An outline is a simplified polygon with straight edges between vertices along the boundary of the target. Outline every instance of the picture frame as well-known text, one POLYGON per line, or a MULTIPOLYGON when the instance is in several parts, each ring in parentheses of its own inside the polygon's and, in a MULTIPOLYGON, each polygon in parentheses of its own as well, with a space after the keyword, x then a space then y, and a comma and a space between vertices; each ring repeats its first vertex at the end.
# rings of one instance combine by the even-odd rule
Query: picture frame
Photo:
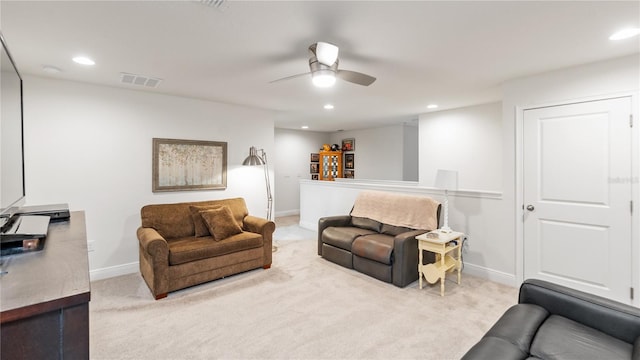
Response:
POLYGON ((312 174, 311 176, 311 180, 318 180, 319 178, 318 179, 318 174, 312 174))
POLYGON ((319 162, 319 158, 320 159, 319 153, 311 153, 310 156, 310 162, 319 162))
POLYGON ((354 169, 354 159, 355 155, 353 154, 345 154, 344 157, 344 168, 347 169, 354 169))
POLYGON ((342 139, 342 151, 354 151, 355 149, 355 139, 353 138, 342 139))
POLYGON ((345 170, 344 172, 344 176, 345 178, 349 178, 353 179, 355 177, 354 170, 345 170))
POLYGON ((227 142, 153 138, 152 181, 152 192, 184 191, 193 190, 222 190, 227 188, 227 142))
POLYGON ((310 173, 313 174, 318 174, 319 172, 319 163, 311 163, 310 166, 310 173))

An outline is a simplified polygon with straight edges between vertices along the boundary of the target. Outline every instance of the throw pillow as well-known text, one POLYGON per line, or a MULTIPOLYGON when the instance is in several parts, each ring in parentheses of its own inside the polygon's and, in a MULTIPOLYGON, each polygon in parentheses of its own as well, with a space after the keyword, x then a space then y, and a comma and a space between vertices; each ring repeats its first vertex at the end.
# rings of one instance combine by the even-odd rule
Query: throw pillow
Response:
POLYGON ((215 209, 201 211, 200 213, 215 241, 219 241, 227 238, 233 235, 242 233, 242 230, 236 222, 230 209, 226 206, 222 206, 222 207, 215 209))
POLYGON ((195 231, 195 236, 198 237, 207 236, 211 235, 207 226, 205 222, 200 213, 200 211, 209 210, 222 207, 222 205, 205 205, 199 206, 191 205, 189 207, 194 225, 195 231))

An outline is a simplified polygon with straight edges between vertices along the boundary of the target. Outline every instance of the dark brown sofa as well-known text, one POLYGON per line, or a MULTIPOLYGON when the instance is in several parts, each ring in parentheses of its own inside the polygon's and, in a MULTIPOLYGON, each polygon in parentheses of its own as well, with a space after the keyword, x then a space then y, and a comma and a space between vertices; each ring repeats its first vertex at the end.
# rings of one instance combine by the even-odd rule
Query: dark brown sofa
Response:
POLYGON ((276 225, 271 221, 249 215, 244 199, 240 198, 231 199, 167 204, 146 205, 141 210, 141 227, 136 231, 139 242, 139 263, 142 276, 156 299, 166 297, 169 292, 261 267, 267 270, 272 264, 272 236, 276 225), (231 214, 226 224, 218 224, 222 227, 229 225, 233 228, 238 228, 239 233, 218 240, 208 231, 206 222, 202 220, 202 211, 210 215, 212 209, 219 210, 227 206, 231 214))
POLYGON ((605 298, 541 280, 527 279, 520 287, 518 304, 510 307, 477 344, 472 347, 461 359, 466 360, 487 360, 502 359, 506 360, 561 359, 608 360, 619 359, 640 360, 640 309, 605 298))
MULTIPOLYGON (((400 287, 404 287, 418 279, 418 249, 416 236, 438 228, 441 205, 429 198, 369 191, 365 191, 359 196, 350 215, 333 216, 320 218, 318 222, 318 255, 330 261, 400 287), (401 226, 403 222, 397 218, 418 218, 422 215, 433 218, 426 222, 433 224, 424 228, 401 226), (399 216, 386 216, 393 224, 381 222, 385 219, 384 212, 367 211, 366 206, 383 207, 387 211, 399 211, 399 216), (358 207, 362 202, 362 198, 367 198, 364 210, 358 207), (409 209, 404 206, 412 203, 420 205, 409 209), (371 214, 375 219, 354 215, 371 214)), ((424 263, 436 261, 432 253, 425 253, 424 263)))

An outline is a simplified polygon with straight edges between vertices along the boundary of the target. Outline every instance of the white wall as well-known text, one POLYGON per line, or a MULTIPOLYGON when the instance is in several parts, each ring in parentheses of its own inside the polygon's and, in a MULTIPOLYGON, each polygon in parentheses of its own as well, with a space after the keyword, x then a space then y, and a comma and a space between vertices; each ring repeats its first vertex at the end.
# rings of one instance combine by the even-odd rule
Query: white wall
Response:
MULTIPOLYGON (((503 212, 504 216, 514 219, 506 223, 509 227, 510 238, 500 240, 505 246, 505 250, 515 254, 514 270, 518 279, 522 279, 522 238, 520 216, 522 203, 519 155, 520 151, 519 147, 522 109, 535 106, 542 106, 588 100, 623 94, 634 96, 634 110, 635 125, 632 129, 633 160, 631 165, 632 179, 637 179, 631 182, 634 203, 640 204, 640 192, 637 180, 639 176, 640 151, 639 142, 640 136, 638 94, 640 87, 640 55, 634 55, 608 61, 590 64, 509 81, 503 85, 503 145, 507 150, 503 154, 505 205, 503 212)), ((633 216, 632 245, 633 282, 636 289, 640 288, 640 212, 635 211, 633 216)), ((640 306, 640 299, 636 297, 635 304, 640 306)))
POLYGON ((275 181, 281 191, 277 192, 275 199, 275 212, 276 216, 299 215, 300 207, 299 179, 311 179, 310 168, 310 153, 318 153, 323 144, 330 142, 329 133, 300 130, 275 129, 275 153, 270 158, 275 159, 275 181))
MULTIPOLYGON (((640 86, 640 57, 636 55, 604 62, 590 64, 508 81, 503 84, 503 98, 501 110, 496 103, 420 115, 420 185, 432 185, 438 167, 452 168, 451 164, 458 165, 460 189, 497 190, 503 194, 500 198, 471 197, 454 194, 450 197, 450 227, 466 232, 470 235, 469 247, 464 256, 465 262, 474 273, 485 273, 488 278, 517 286, 522 280, 521 221, 522 217, 518 162, 518 112, 523 108, 539 105, 549 105, 632 92, 636 94, 640 86), (466 140, 454 152, 437 150, 462 138, 466 140)), ((634 286, 640 289, 640 256, 639 211, 634 214, 633 247, 633 266, 634 286)), ((638 178, 640 150, 638 143, 640 127, 634 126, 634 152, 633 177, 638 178)), ((638 184, 634 183, 634 202, 640 203, 638 184)), ((635 110, 638 114, 638 102, 636 97, 635 110)))
POLYGON ((275 177, 275 182, 281 190, 275 196, 275 216, 297 215, 300 211, 299 179, 310 179, 309 166, 309 154, 313 152, 317 153, 323 144, 337 144, 341 145, 342 139, 355 138, 356 149, 355 154, 355 169, 356 179, 397 180, 408 180, 417 181, 418 175, 418 122, 410 124, 404 124, 366 129, 329 133, 304 130, 275 129, 275 152, 269 159, 274 159, 275 177))
POLYGON ((355 152, 354 171, 356 179, 399 180, 403 180, 403 150, 404 135, 403 124, 396 125, 331 133, 330 140, 330 144, 341 144, 342 139, 351 138, 355 138, 355 152))
POLYGON ((403 130, 404 135, 403 140, 403 172, 402 181, 419 181, 419 129, 418 120, 410 123, 404 123, 403 130))
POLYGON ((273 153, 273 113, 212 102, 137 91, 26 76, 24 84, 26 184, 28 205, 68 203, 71 210, 82 210, 86 212, 88 241, 94 241, 94 251, 89 253, 91 274, 93 279, 129 272, 137 272, 138 250, 136 230, 140 223, 140 208, 145 204, 205 200, 240 196, 246 199, 250 213, 265 217, 266 207, 263 173, 257 168, 240 166, 252 145, 265 149, 269 154, 273 153), (152 141, 153 137, 201 140, 228 142, 227 190, 156 193, 151 192, 152 158, 152 141))
POLYGON ((438 169, 458 170, 458 188, 485 191, 500 191, 502 187, 502 103, 493 103, 424 114, 419 116, 419 130, 420 136, 419 155, 420 159, 419 182, 424 185, 433 186, 438 169))
MULTIPOLYGON (((468 271, 502 283, 515 285, 515 279, 513 253, 504 248, 501 241, 510 238, 503 225, 502 209, 504 205, 502 198, 502 105, 498 102, 423 114, 419 116, 420 151, 419 183, 423 186, 434 186, 437 169, 457 170, 459 189, 479 192, 475 194, 465 194, 461 192, 455 192, 449 196, 449 226, 468 235, 468 247, 465 251, 464 260, 468 271)), ((437 200, 444 201, 442 197, 434 196, 437 200)))

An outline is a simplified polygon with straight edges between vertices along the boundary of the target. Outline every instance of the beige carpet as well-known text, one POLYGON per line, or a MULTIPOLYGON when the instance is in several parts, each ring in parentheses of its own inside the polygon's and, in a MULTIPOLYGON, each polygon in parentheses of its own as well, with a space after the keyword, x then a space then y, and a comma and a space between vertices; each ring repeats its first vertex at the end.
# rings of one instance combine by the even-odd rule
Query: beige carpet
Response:
POLYGON ((517 299, 517 289, 463 274, 462 285, 456 285, 453 275, 446 283, 446 297, 439 296, 439 285, 432 285, 419 291, 417 282, 401 289, 329 262, 316 255, 315 233, 292 226, 277 229, 276 235, 278 248, 271 269, 253 271, 172 293, 166 299, 154 301, 139 273, 93 282, 90 309, 91 359, 403 359, 459 359, 517 299))

